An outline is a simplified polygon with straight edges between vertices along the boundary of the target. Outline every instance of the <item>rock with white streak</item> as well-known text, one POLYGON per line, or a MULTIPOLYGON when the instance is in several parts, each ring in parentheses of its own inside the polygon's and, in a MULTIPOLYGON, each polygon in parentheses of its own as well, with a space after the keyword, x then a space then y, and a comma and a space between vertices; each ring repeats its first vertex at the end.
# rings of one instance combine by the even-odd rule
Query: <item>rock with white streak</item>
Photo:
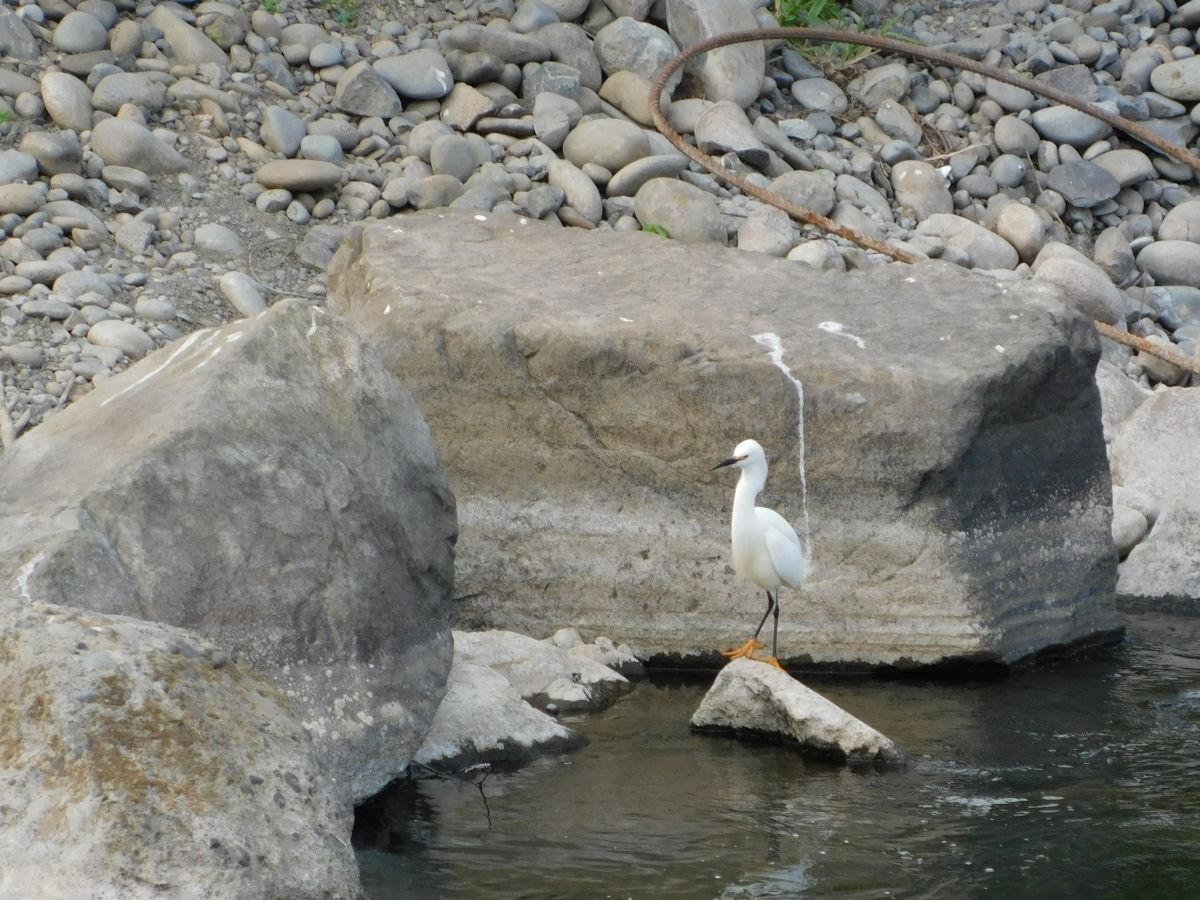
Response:
POLYGON ((854 765, 901 766, 909 762, 909 755, 888 738, 783 672, 759 661, 740 659, 724 667, 691 720, 692 727, 700 731, 727 732, 755 737, 771 737, 798 745, 802 752, 854 765))

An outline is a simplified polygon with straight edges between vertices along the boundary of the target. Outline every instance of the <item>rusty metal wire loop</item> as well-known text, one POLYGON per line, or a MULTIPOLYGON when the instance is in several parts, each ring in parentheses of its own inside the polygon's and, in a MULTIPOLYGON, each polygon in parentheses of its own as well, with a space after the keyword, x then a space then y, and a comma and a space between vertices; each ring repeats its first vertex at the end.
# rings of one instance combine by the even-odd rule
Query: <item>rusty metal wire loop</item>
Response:
POLYGON ((943 51, 891 38, 839 31, 835 29, 795 27, 746 31, 715 37, 694 45, 669 61, 659 73, 651 88, 649 104, 655 127, 681 152, 723 180, 737 187, 747 194, 784 211, 797 220, 812 225, 903 262, 917 262, 921 257, 904 249, 841 225, 813 210, 802 207, 756 185, 741 175, 726 168, 718 160, 686 142, 667 120, 661 109, 661 97, 670 78, 691 59, 723 46, 762 40, 803 40, 820 43, 843 43, 867 46, 947 66, 974 72, 1072 107, 1117 128, 1131 137, 1200 172, 1200 159, 1185 148, 1168 141, 1145 127, 1051 85, 1040 83, 1018 74, 943 51))
MULTIPOLYGON (((719 160, 691 145, 669 124, 661 108, 661 98, 671 77, 691 59, 724 46, 762 40, 802 40, 820 43, 840 43, 867 46, 979 74, 1055 101, 1085 113, 1123 132, 1130 137, 1200 172, 1200 158, 1143 126, 1051 85, 1038 82, 1013 72, 940 50, 891 38, 822 28, 793 27, 772 29, 758 29, 719 36, 693 45, 667 63, 655 79, 650 91, 649 106, 655 127, 681 152, 722 180, 737 187, 745 193, 784 211, 793 218, 849 240, 858 245, 906 263, 920 262, 923 257, 842 225, 810 209, 798 205, 753 183, 743 176, 723 166, 719 160)), ((1164 360, 1200 376, 1200 364, 1169 348, 1164 348, 1098 321, 1094 324, 1104 336, 1164 360)))

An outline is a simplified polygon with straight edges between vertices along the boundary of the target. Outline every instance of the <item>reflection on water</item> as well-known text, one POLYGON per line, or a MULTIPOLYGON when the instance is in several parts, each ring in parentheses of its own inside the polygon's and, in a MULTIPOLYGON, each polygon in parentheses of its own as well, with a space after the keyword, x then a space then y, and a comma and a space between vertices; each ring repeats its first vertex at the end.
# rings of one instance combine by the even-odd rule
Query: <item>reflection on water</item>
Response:
POLYGON ((785 747, 691 734, 687 723, 708 685, 698 680, 654 679, 602 714, 564 720, 587 735, 590 745, 567 756, 543 759, 510 772, 474 773, 474 780, 401 782, 359 810, 354 842, 371 900, 457 898, 475 900, 739 898, 1035 898, 1117 900, 1200 898, 1200 618, 1135 616, 1127 645, 1097 658, 1067 662, 984 682, 837 680, 807 677, 806 682, 897 741, 917 757, 918 765, 905 772, 857 772, 803 759, 785 747))

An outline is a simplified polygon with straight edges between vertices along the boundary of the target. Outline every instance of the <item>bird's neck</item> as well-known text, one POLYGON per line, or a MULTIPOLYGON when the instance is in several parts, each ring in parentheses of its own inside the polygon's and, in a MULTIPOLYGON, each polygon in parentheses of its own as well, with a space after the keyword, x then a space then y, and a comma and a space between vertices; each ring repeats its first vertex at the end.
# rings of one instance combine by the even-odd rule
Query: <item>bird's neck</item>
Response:
POLYGON ((753 517, 756 498, 764 486, 765 476, 759 473, 744 469, 735 490, 733 509, 733 518, 735 522, 744 517, 749 519, 753 517))

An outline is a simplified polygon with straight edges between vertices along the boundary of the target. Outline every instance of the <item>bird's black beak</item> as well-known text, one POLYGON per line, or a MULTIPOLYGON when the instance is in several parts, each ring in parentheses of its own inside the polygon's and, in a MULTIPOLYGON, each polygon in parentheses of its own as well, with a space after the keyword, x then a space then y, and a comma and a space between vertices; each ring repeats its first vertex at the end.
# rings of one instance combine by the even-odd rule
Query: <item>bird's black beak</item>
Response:
POLYGON ((723 467, 733 465, 740 461, 737 457, 732 457, 720 463, 714 467, 713 471, 723 467))

